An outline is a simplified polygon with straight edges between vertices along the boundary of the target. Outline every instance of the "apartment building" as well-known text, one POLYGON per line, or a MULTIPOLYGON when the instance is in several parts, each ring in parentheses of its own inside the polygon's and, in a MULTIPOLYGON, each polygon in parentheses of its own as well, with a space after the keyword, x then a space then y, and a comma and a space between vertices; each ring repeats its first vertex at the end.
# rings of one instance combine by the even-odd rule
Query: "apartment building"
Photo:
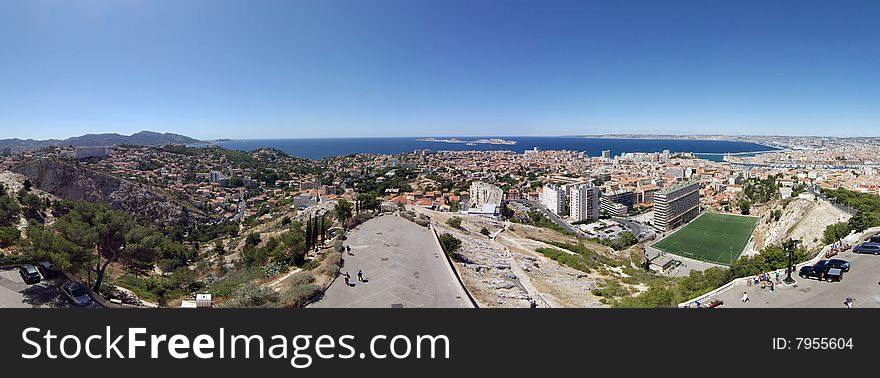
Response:
POLYGON ((663 231, 668 231, 687 223, 697 217, 700 213, 700 184, 696 182, 683 182, 656 192, 654 196, 654 215, 653 226, 657 229, 663 231))
POLYGON ((572 221, 580 221, 589 219, 596 220, 599 218, 599 189, 590 184, 584 183, 575 185, 570 188, 569 199, 569 214, 572 221))
POLYGON ((556 215, 563 215, 566 202, 567 193, 567 189, 566 185, 559 186, 551 184, 543 186, 543 190, 539 195, 539 202, 556 215))

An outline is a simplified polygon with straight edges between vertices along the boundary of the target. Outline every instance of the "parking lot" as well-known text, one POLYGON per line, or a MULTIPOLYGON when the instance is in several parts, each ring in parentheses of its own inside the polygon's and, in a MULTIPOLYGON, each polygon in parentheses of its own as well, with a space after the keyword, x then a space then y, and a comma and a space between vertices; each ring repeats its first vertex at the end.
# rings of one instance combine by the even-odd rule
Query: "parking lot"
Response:
POLYGON ((850 250, 833 257, 849 261, 853 264, 851 270, 845 274, 842 282, 829 282, 811 278, 804 278, 793 275, 797 282, 794 286, 779 285, 772 291, 754 286, 737 286, 717 297, 725 302, 723 307, 777 307, 800 308, 844 308, 843 302, 848 297, 855 298, 854 308, 880 308, 880 256, 855 254, 850 250), (748 293, 750 300, 741 304, 740 299, 744 291, 748 293))
MULTIPOLYGON (((5 308, 58 308, 77 307, 61 292, 60 287, 67 280, 63 277, 47 280, 43 280, 39 283, 31 285, 24 282, 19 274, 17 268, 12 270, 0 270, 0 309, 5 308)), ((96 308, 101 307, 93 301, 87 307, 92 307, 96 308)))

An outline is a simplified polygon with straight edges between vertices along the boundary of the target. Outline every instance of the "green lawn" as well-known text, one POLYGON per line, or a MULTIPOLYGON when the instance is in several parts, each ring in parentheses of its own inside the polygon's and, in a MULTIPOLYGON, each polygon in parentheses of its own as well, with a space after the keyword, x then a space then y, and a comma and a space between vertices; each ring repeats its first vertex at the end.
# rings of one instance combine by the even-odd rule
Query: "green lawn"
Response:
POLYGON ((653 245, 657 249, 670 253, 699 260, 725 265, 730 265, 743 251, 756 225, 758 218, 714 213, 705 213, 674 233, 653 245))

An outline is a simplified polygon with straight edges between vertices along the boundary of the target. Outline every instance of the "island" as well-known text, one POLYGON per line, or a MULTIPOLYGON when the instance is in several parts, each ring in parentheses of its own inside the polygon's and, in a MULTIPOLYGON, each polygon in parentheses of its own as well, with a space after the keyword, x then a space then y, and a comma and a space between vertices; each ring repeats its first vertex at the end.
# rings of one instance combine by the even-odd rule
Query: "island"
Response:
POLYGON ((443 139, 431 138, 422 138, 416 139, 417 141, 428 142, 451 143, 462 143, 468 145, 484 144, 503 145, 514 145, 518 143, 516 141, 500 139, 500 138, 483 139, 471 140, 462 140, 455 138, 443 139))

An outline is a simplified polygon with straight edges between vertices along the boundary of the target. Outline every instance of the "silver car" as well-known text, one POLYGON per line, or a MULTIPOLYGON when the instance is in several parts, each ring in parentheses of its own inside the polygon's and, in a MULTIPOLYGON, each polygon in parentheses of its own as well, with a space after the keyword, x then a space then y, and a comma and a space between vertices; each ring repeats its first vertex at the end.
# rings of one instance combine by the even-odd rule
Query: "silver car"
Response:
POLYGON ((74 303, 79 306, 84 306, 89 304, 92 300, 84 286, 78 283, 72 282, 67 282, 62 285, 61 291, 74 303))
POLYGON ((852 249, 854 253, 860 253, 873 254, 877 255, 880 254, 880 244, 868 242, 856 246, 852 249))

